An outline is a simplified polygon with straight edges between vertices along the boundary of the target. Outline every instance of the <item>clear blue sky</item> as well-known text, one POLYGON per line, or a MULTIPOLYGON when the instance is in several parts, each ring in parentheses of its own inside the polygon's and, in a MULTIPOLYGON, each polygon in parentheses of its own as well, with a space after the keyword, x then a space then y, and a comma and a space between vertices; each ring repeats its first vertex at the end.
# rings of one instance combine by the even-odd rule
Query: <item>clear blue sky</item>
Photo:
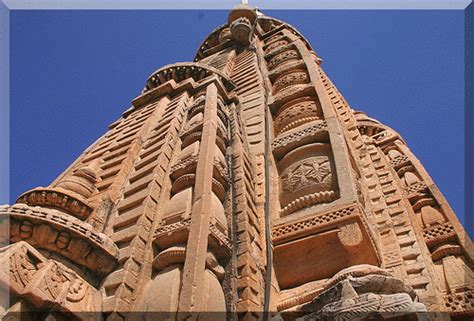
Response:
MULTIPOLYGON (((11 203, 24 191, 36 186, 47 185, 106 130, 107 125, 117 119, 143 87, 149 74, 160 66, 180 61, 192 61, 197 48, 209 32, 226 21, 227 11, 11 11, 11 203)), ((363 111, 398 131, 422 162, 463 222, 464 215, 464 16, 462 11, 263 11, 267 14, 288 22, 301 31, 324 61, 323 68, 354 109, 363 111)))

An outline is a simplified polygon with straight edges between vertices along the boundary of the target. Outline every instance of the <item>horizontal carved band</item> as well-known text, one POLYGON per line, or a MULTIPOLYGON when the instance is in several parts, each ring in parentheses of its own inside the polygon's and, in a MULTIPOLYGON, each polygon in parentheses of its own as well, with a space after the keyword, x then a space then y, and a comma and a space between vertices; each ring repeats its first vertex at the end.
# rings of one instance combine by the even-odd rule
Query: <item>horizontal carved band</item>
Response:
POLYGON ((287 125, 282 128, 281 129, 279 132, 285 132, 292 129, 297 127, 303 124, 318 120, 320 119, 319 117, 315 116, 310 116, 306 117, 303 117, 296 120, 292 121, 287 125))
POLYGON ((320 228, 342 222, 353 216, 360 215, 360 211, 356 205, 351 205, 351 206, 334 211, 325 213, 316 217, 290 223, 287 223, 282 226, 275 227, 272 231, 273 242, 278 243, 286 239, 290 239, 304 235, 320 228))
POLYGON ((435 249, 432 254, 432 258, 433 262, 437 261, 443 258, 443 257, 452 256, 450 255, 458 256, 463 254, 463 250, 462 250, 461 246, 453 244, 444 244, 435 249))
POLYGON ((285 37, 281 37, 277 39, 276 39, 267 45, 265 49, 265 54, 269 55, 273 54, 277 50, 282 47, 287 45, 291 42, 285 37))
POLYGON ((92 212, 94 209, 87 204, 87 200, 78 194, 73 192, 64 190, 60 188, 36 188, 26 192, 18 198, 17 203, 23 203, 32 206, 42 206, 51 207, 63 210, 72 215, 80 219, 85 220, 92 212))
POLYGON ((155 232, 155 238, 161 237, 163 235, 171 234, 172 232, 183 229, 188 228, 190 224, 190 219, 188 218, 189 219, 184 219, 178 222, 162 226, 157 228, 155 232))
MULTIPOLYGON (((188 157, 180 161, 171 167, 170 173, 172 178, 176 179, 182 175, 191 173, 195 171, 198 159, 198 155, 194 156, 188 157)), ((214 168, 218 173, 219 178, 215 177, 223 186, 227 186, 230 180, 227 166, 222 164, 219 160, 215 158, 214 161, 214 168), (222 179, 223 181, 218 180, 222 179)))
POLYGON ((433 198, 427 196, 423 193, 418 193, 416 194, 412 194, 412 199, 409 200, 413 203, 412 207, 415 212, 419 211, 422 207, 427 206, 432 206, 436 204, 433 198))
POLYGON ((235 86, 231 80, 217 69, 210 66, 199 63, 193 63, 190 62, 186 63, 178 63, 170 65, 167 65, 157 70, 151 74, 147 81, 146 90, 157 87, 170 80, 173 80, 177 83, 188 78, 192 78, 196 81, 198 81, 213 74, 218 75, 225 85, 227 90, 231 90, 235 88, 235 86))
MULTIPOLYGON (((199 132, 194 132, 188 135, 183 139, 182 144, 182 148, 184 148, 192 144, 197 141, 200 141, 202 136, 202 131, 197 131, 199 132)), ((227 147, 226 141, 219 136, 216 136, 216 140, 215 142, 216 146, 220 149, 223 154, 225 154, 226 150, 226 145, 227 147)))
POLYGON ((297 69, 296 70, 292 70, 286 73, 279 76, 275 81, 273 85, 273 92, 276 93, 284 90, 290 86, 296 84, 304 84, 308 83, 309 79, 309 76, 305 69, 297 69))
POLYGON ((10 242, 17 242, 23 240, 38 248, 48 249, 61 255, 77 264, 84 266, 93 271, 103 274, 111 272, 117 264, 118 250, 116 246, 105 234, 94 231, 92 226, 69 215, 53 209, 34 207, 35 208, 20 204, 16 204, 10 207, 6 206, 0 208, 0 220, 6 219, 10 218, 10 242))
POLYGON ((268 63, 268 67, 270 70, 286 62, 287 64, 287 62, 300 59, 299 57, 299 53, 295 50, 294 49, 290 49, 284 51, 280 53, 275 54, 269 61, 268 63))
POLYGON ((277 78, 282 74, 290 70, 304 68, 305 64, 303 60, 291 60, 289 62, 270 71, 268 75, 269 79, 273 81, 277 78))
MULTIPOLYGON (((196 132, 201 132, 202 130, 203 125, 202 120, 193 124, 188 123, 186 127, 184 132, 179 137, 183 140, 189 135, 196 132)), ((217 135, 223 139, 224 140, 226 140, 228 135, 227 134, 227 130, 222 122, 223 121, 218 121, 217 124, 217 135)), ((220 118, 217 119, 220 120, 220 118)))
POLYGON ((311 205, 315 205, 321 203, 328 203, 333 201, 337 199, 337 194, 333 191, 323 191, 315 193, 309 194, 298 198, 287 205, 282 209, 281 208, 280 216, 285 216, 300 209, 307 207, 311 205))
POLYGON ((167 249, 159 253, 155 258, 153 264, 154 268, 158 270, 158 271, 162 270, 168 266, 175 264, 184 263, 186 255, 186 247, 182 245, 177 245, 179 246, 174 246, 167 249))
POLYGON ((294 48, 294 47, 293 43, 290 47, 290 43, 293 41, 286 36, 281 33, 277 33, 270 38, 265 41, 265 44, 263 48, 265 53, 265 58, 269 58, 273 57, 276 53, 280 52, 289 48, 294 48))
POLYGON ((308 96, 292 100, 281 107, 278 111, 275 121, 275 129, 278 134, 284 132, 305 123, 300 120, 305 119, 307 123, 312 120, 322 119, 323 117, 320 105, 315 96, 308 96))
POLYGON ((277 114, 280 107, 285 104, 295 99, 305 96, 314 96, 315 90, 312 84, 295 84, 297 85, 290 86, 279 92, 275 95, 271 97, 273 98, 269 101, 269 106, 273 114, 277 114))
POLYGON ((303 128, 296 131, 289 132, 279 136, 271 143, 272 150, 277 156, 282 157, 286 152, 295 148, 301 145, 311 142, 316 138, 320 138, 327 137, 327 125, 325 121, 320 122, 313 122, 308 126, 303 128))

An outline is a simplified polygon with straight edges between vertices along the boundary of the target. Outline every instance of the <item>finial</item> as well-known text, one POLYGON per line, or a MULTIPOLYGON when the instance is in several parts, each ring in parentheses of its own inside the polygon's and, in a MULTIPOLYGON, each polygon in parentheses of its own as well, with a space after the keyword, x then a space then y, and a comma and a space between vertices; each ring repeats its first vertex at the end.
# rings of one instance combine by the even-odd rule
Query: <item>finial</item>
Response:
POLYGON ((243 5, 248 5, 248 0, 242 0, 241 3, 243 5))

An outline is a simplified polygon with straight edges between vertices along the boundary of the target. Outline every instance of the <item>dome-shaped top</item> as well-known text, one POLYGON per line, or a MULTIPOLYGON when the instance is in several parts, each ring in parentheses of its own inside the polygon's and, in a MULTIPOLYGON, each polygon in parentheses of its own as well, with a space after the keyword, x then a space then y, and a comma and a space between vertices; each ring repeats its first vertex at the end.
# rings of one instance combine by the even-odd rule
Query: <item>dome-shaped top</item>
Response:
POLYGON ((257 16, 256 9, 246 4, 240 4, 236 6, 235 6, 229 14, 228 19, 228 24, 230 24, 234 21, 240 18, 244 17, 248 19, 253 24, 257 16))

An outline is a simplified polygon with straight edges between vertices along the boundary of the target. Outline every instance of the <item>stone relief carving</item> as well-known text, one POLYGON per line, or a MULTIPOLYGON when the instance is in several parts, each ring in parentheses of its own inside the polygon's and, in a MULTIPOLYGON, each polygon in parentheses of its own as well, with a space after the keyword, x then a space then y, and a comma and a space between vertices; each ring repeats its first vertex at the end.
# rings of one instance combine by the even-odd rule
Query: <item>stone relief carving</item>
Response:
POLYGON ((329 146, 324 144, 310 144, 297 148, 290 152, 279 162, 281 186, 280 197, 281 204, 283 209, 287 206, 296 201, 292 207, 296 209, 301 206, 296 203, 303 203, 298 199, 306 197, 307 198, 305 206, 322 201, 332 200, 333 194, 336 190, 336 180, 333 173, 334 173, 329 146), (308 195, 315 195, 311 197, 308 195))
POLYGON ((270 60, 268 64, 268 66, 270 70, 274 69, 278 66, 281 66, 283 63, 286 64, 298 59, 299 56, 297 51, 295 50, 289 50, 284 52, 283 52, 276 55, 272 58, 270 60))
POLYGON ((289 192, 295 191, 296 192, 309 187, 315 187, 318 189, 328 188, 331 184, 331 170, 328 157, 324 156, 312 157, 296 163, 285 169, 281 176, 283 190, 289 192))
POLYGON ((22 297, 23 299, 40 308, 54 308, 60 305, 62 311, 71 313, 80 320, 93 320, 97 319, 97 315, 91 314, 87 317, 87 313, 98 311, 100 310, 99 292, 83 278, 74 271, 60 263, 54 260, 47 259, 39 252, 26 242, 19 242, 2 249, 3 251, 0 255, 0 263, 2 267, 0 270, 0 287, 6 287, 10 289, 14 295, 22 297))
POLYGON ((129 316, 129 310, 169 313, 165 318, 178 319, 177 311, 236 311, 235 320, 258 320, 262 308, 282 313, 276 319, 341 320, 391 317, 416 320, 418 311, 447 311, 458 318, 474 315, 473 301, 472 246, 448 205, 396 132, 359 112, 354 112, 320 68, 321 59, 296 29, 244 5, 235 7, 226 24, 213 31, 200 46, 194 63, 179 63, 160 68, 149 77, 144 91, 107 133, 52 185, 23 193, 14 206, 0 206, 0 221, 9 221, 10 234, 0 237, 5 242, 17 242, 0 250, 0 288, 12 291, 16 300, 9 313, 33 308, 46 309, 49 318, 61 319, 66 311, 79 320, 90 320, 86 313, 100 311, 98 319, 110 321, 154 320, 153 315, 129 316), (272 157, 267 157, 265 144, 270 144, 272 157), (269 107, 270 117, 267 124, 265 107, 269 107), (270 305, 264 305, 268 288, 270 305), (267 228, 271 231, 271 239, 266 239, 267 228))
POLYGON ((309 81, 309 77, 308 73, 304 70, 293 70, 285 74, 279 76, 275 81, 273 85, 273 92, 276 93, 283 90, 289 86, 291 85, 298 84, 304 84, 308 82, 309 81))
POLYGON ((322 117, 321 110, 319 105, 314 98, 310 97, 301 97, 303 98, 296 99, 282 106, 279 110, 275 120, 275 128, 277 134, 290 130, 302 124, 321 119, 322 117))
POLYGON ((269 43, 265 50, 266 55, 267 54, 271 54, 274 51, 280 48, 289 44, 289 40, 285 39, 280 39, 282 40, 276 40, 269 43))

